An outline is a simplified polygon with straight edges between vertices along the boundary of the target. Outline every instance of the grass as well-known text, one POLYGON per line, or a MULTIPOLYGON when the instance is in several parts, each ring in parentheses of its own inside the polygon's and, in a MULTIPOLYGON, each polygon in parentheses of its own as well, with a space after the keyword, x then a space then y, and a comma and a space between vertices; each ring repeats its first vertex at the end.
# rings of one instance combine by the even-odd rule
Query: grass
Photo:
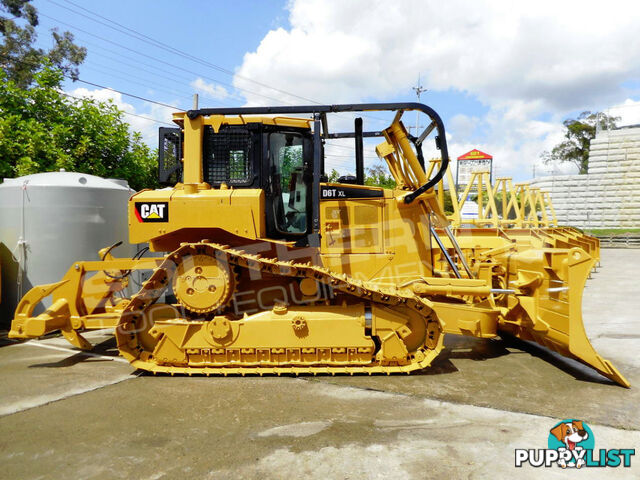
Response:
POLYGON ((640 234, 640 228, 621 228, 617 229, 613 228, 609 228, 607 229, 593 229, 585 230, 585 232, 592 235, 605 236, 624 236, 630 234, 640 234))

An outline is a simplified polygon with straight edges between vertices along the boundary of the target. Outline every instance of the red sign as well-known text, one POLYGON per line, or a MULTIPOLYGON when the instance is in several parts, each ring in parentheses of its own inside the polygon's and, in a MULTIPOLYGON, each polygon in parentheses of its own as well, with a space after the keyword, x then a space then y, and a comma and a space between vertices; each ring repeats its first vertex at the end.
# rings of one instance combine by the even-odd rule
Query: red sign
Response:
POLYGON ((492 156, 481 151, 476 149, 474 149, 462 155, 457 158, 459 160, 481 160, 490 159, 494 158, 492 156))

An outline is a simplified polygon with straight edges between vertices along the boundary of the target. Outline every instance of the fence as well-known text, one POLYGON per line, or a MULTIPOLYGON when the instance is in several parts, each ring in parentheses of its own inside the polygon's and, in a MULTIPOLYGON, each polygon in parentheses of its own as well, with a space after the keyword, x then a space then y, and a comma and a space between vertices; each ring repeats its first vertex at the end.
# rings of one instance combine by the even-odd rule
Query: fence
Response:
POLYGON ((640 248, 640 235, 608 235, 596 236, 600 241, 600 246, 604 248, 640 248))

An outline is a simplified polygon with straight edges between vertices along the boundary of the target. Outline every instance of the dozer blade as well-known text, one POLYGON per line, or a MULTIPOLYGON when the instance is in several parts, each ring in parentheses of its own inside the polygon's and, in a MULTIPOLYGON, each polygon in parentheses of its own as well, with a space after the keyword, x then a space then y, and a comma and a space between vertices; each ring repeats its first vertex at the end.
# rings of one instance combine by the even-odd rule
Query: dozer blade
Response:
POLYGON ((631 385, 614 366, 595 351, 586 334, 582 318, 582 297, 585 284, 595 260, 578 247, 569 249, 531 249, 512 255, 507 259, 509 288, 515 288, 516 293, 508 299, 508 314, 500 321, 498 329, 524 340, 530 340, 567 356, 572 357, 590 366, 606 377, 627 388, 631 385))

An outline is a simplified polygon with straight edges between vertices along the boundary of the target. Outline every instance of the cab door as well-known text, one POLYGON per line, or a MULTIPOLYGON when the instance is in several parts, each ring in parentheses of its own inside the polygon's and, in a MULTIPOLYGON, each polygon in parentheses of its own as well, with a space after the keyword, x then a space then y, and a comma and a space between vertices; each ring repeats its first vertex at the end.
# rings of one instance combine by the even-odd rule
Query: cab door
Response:
POLYGON ((311 179, 310 142, 308 136, 301 132, 289 131, 273 131, 266 134, 266 165, 267 173, 265 177, 266 215, 269 238, 280 238, 290 240, 295 240, 303 238, 310 232, 311 216, 311 179))

